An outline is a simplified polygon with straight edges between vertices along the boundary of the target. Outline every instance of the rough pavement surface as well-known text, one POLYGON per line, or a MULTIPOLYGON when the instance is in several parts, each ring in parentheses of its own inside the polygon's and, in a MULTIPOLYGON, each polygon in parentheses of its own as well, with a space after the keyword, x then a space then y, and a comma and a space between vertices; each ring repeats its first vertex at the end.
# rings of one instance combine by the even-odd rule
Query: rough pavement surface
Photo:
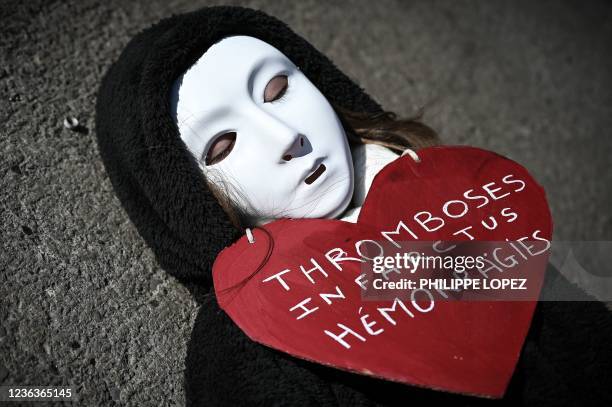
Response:
MULTIPOLYGON (((186 289, 162 271, 120 207, 99 158, 93 126, 96 91, 103 73, 133 35, 161 18, 210 4, 204 1, 155 0, 132 2, 111 1, 42 2, 33 0, 0 4, 0 240, 0 384, 74 385, 84 405, 183 405, 183 359, 197 306, 186 289), (80 132, 71 132, 61 125, 66 114, 77 116, 83 126, 80 132)), ((283 19, 330 57, 388 109, 407 115, 426 105, 426 120, 438 130, 447 143, 469 144, 495 150, 526 165, 546 188, 554 214, 556 239, 591 240, 612 239, 612 137, 612 2, 518 1, 514 2, 416 1, 279 2, 271 0, 240 3, 265 10, 283 19)))

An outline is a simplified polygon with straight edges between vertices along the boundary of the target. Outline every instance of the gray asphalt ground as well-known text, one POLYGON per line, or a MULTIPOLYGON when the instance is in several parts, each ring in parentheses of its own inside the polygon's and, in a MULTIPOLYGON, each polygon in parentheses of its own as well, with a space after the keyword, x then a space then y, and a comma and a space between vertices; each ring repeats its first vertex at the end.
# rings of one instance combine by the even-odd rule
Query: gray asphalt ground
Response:
MULTIPOLYGON (((94 105, 100 78, 133 34, 164 17, 210 4, 205 1, 152 0, 132 2, 106 1, 44 2, 34 1, 3 2, 0 8, 0 137, 0 384, 69 385, 76 387, 82 405, 183 405, 183 358, 197 307, 187 290, 161 270, 116 200, 95 145, 94 105), (65 115, 75 115, 87 130, 78 134, 62 127, 65 115)), ((555 219, 555 238, 570 240, 612 240, 612 3, 603 1, 312 1, 278 2, 270 0, 240 3, 264 10, 283 19, 325 53, 387 108, 407 115, 426 105, 426 121, 439 131, 446 143, 475 145, 500 152, 524 164, 546 188, 555 219)))

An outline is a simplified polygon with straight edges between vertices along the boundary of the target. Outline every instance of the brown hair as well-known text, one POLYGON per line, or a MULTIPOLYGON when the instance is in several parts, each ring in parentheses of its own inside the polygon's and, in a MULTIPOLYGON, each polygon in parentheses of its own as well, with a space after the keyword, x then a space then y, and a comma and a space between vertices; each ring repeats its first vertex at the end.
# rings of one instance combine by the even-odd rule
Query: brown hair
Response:
MULTIPOLYGON (((386 111, 371 113, 353 112, 334 105, 335 110, 343 125, 350 144, 377 144, 387 147, 396 152, 401 153, 408 148, 415 150, 422 148, 439 144, 438 134, 432 128, 422 122, 423 111, 421 109, 415 116, 406 119, 398 118, 394 112, 386 111)), ((243 220, 239 210, 232 204, 231 199, 217 186, 207 180, 209 188, 227 214, 230 220, 238 230, 244 229, 243 220)))
POLYGON ((353 144, 378 144, 389 148, 401 154, 407 147, 416 150, 422 148, 439 144, 438 135, 433 129, 422 122, 423 111, 421 109, 415 116, 406 119, 397 117, 395 113, 388 111, 383 111, 375 113, 362 113, 349 111, 339 107, 334 107, 344 125, 349 142, 353 144))

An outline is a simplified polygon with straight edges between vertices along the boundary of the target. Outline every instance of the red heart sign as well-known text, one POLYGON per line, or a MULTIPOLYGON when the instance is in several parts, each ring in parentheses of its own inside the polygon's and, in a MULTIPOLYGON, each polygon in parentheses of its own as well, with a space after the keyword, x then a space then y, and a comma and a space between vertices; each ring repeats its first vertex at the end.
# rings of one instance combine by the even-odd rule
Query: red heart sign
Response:
POLYGON ((419 151, 420 162, 406 155, 386 166, 375 178, 356 224, 335 220, 320 219, 278 220, 254 230, 254 244, 244 237, 220 253, 213 268, 215 290, 220 306, 252 340, 301 358, 346 370, 408 384, 453 392, 497 398, 502 397, 512 375, 531 321, 548 257, 548 244, 552 236, 552 222, 544 191, 522 166, 500 155, 472 147, 433 147, 419 151), (457 300, 455 290, 444 288, 402 288, 403 297, 381 297, 372 299, 365 296, 376 276, 364 271, 373 265, 372 249, 380 255, 389 248, 409 250, 407 243, 432 242, 450 249, 450 242, 490 241, 510 243, 515 252, 502 254, 495 251, 484 255, 487 277, 506 275, 505 265, 522 262, 529 265, 530 298, 510 301, 468 295, 457 300), (536 242, 546 246, 544 250, 534 249, 536 242))

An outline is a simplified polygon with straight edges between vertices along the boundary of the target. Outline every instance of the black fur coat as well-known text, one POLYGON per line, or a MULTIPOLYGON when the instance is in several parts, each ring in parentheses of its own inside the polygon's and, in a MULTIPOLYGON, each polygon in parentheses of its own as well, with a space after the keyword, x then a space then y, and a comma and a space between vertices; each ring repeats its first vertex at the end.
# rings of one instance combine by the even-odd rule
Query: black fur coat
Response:
POLYGON ((190 287, 201 304, 186 358, 185 386, 188 404, 200 406, 281 405, 369 406, 380 405, 429 405, 442 401, 454 407, 477 405, 516 405, 543 406, 612 405, 612 345, 612 323, 606 307, 580 291, 550 267, 544 295, 560 291, 571 292, 585 301, 579 302, 540 302, 509 389, 504 400, 489 400, 422 389, 345 372, 300 360, 260 345, 247 338, 218 306, 212 289, 211 268, 216 255, 240 235, 207 188, 197 165, 180 139, 177 127, 171 118, 170 93, 173 82, 195 62, 212 44, 229 35, 250 35, 269 43, 288 56, 333 104, 354 111, 380 111, 381 107, 310 44, 276 19, 258 11, 234 7, 213 7, 166 19, 136 36, 106 74, 99 91, 96 112, 96 126, 99 148, 108 174, 124 208, 146 242, 154 251, 161 266, 190 287))

